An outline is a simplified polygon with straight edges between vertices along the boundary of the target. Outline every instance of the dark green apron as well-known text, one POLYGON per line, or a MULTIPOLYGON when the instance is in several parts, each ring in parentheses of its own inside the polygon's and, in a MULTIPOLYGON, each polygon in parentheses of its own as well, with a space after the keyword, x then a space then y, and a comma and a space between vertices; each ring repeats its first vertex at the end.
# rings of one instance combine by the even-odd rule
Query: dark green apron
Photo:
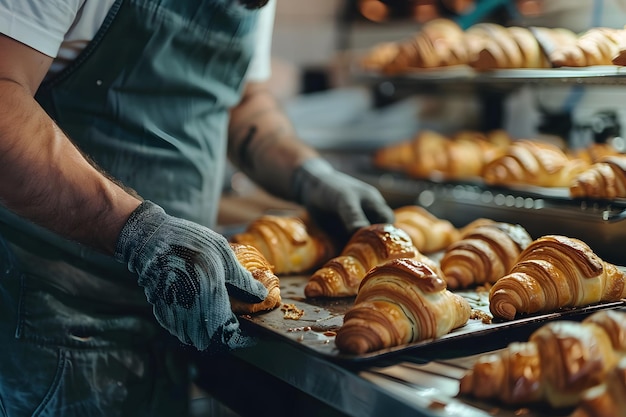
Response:
POLYGON ((210 227, 214 225, 221 189, 226 151, 227 110, 238 101, 243 77, 251 56, 251 31, 254 20, 246 18, 254 14, 230 1, 173 0, 169 1, 133 0, 114 4, 119 11, 111 13, 108 18, 111 22, 109 28, 101 31, 80 58, 56 78, 47 82, 39 89, 36 98, 75 142, 81 150, 94 159, 100 167, 144 197, 161 205, 171 214, 189 219, 210 227))

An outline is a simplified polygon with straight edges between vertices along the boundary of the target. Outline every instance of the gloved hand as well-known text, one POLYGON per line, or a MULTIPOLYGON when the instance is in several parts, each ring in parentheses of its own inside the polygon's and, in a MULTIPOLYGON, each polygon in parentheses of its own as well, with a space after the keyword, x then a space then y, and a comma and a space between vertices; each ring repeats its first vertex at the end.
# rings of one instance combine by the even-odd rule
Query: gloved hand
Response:
POLYGON ((195 223, 167 215, 161 207, 149 201, 144 201, 132 214, 123 228, 117 243, 115 258, 127 264, 130 271, 138 274, 138 282, 144 289, 147 299, 153 306, 153 311, 160 324, 183 342, 203 351, 210 346, 218 349, 223 347, 234 348, 248 346, 253 340, 241 334, 237 319, 231 310, 229 295, 253 303, 262 301, 267 295, 267 289, 239 264, 225 237, 195 223))
POLYGON ((332 216, 337 216, 345 232, 350 235, 360 228, 376 223, 390 223, 394 221, 394 214, 380 193, 375 187, 355 178, 336 170, 325 160, 321 158, 311 158, 306 161, 294 172, 292 188, 296 201, 303 205, 317 222, 323 224, 333 224, 332 216))

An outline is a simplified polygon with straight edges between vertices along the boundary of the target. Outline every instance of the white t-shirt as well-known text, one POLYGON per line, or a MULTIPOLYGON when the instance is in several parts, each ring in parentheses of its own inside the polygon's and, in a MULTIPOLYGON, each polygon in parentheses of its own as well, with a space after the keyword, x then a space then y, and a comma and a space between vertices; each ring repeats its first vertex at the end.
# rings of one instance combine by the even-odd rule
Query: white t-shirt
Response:
MULTIPOLYGON (((97 32, 115 0, 0 0, 0 32, 55 59, 49 72, 55 73, 61 70, 79 54, 97 32)), ((253 81, 260 81, 268 79, 270 75, 270 55, 276 0, 270 0, 268 4, 261 9, 256 36, 258 43, 246 79, 253 81)))

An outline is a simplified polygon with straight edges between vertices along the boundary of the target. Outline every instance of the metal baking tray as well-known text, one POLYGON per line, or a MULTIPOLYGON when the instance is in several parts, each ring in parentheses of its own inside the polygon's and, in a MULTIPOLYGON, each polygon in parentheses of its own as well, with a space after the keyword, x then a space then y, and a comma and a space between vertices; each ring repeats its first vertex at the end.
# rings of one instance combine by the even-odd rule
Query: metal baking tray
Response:
MULTIPOLYGON (((282 306, 292 305, 305 313, 297 320, 285 318, 285 312, 281 307, 271 311, 241 316, 242 327, 248 325, 255 330, 259 330, 292 343, 311 352, 339 361, 362 362, 402 354, 416 354, 420 349, 471 338, 493 334, 501 330, 521 327, 567 317, 584 316, 600 309, 624 307, 625 300, 614 302, 596 304, 583 307, 564 309, 554 313, 529 315, 510 321, 494 321, 486 323, 479 319, 471 319, 464 325, 439 338, 426 340, 381 350, 362 355, 350 355, 342 353, 336 348, 334 341, 336 332, 343 323, 344 314, 354 303, 354 297, 331 299, 327 298, 307 299, 304 295, 304 288, 308 280, 308 276, 286 276, 280 278, 282 306)), ((455 292, 465 297, 473 308, 490 315, 487 291, 465 290, 455 292)))

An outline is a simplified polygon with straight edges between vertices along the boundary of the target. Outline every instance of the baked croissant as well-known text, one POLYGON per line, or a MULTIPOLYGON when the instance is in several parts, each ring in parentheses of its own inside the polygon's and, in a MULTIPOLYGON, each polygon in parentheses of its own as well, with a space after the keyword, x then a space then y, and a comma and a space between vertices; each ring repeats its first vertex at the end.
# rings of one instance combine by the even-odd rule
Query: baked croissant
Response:
MULTIPOLYGON (((484 134, 480 132, 475 132, 468 134, 470 132, 460 132, 445 142, 443 152, 441 156, 443 162, 429 175, 444 179, 453 180, 473 179, 479 177, 486 164, 503 154, 509 143, 503 146, 502 142, 495 143, 491 141, 492 137, 490 134, 484 134)), ((408 170, 409 176, 413 173, 415 169, 419 169, 418 165, 411 165, 408 170)), ((502 136, 497 137, 500 140, 502 136)))
POLYGON ((384 169, 388 169, 400 171, 406 171, 411 166, 421 167, 421 171, 415 171, 414 176, 423 178, 427 178, 435 170, 444 163, 441 159, 443 155, 443 151, 447 137, 436 132, 428 130, 423 130, 410 139, 381 148, 374 153, 373 162, 374 166, 384 169))
POLYGON ((247 244, 257 248, 274 268, 274 272, 279 275, 302 273, 316 268, 335 254, 334 246, 331 240, 325 236, 321 232, 301 218, 289 216, 263 215, 250 223, 244 232, 233 235, 230 240, 235 243, 247 244))
POLYGON ((549 65, 552 66, 553 64, 550 60, 550 56, 558 49, 560 49, 575 45, 578 40, 578 34, 569 29, 563 28, 539 27, 529 27, 541 48, 544 54, 548 57, 549 65))
POLYGON ((489 400, 497 400, 505 404, 516 405, 538 403, 546 403, 555 408, 571 407, 577 405, 587 390, 603 383, 616 365, 623 354, 623 346, 613 344, 614 340, 604 327, 589 319, 596 315, 604 316, 599 321, 611 323, 609 328, 619 328, 621 333, 626 332, 626 318, 623 313, 612 314, 606 311, 596 312, 582 322, 561 320, 545 324, 530 335, 528 342, 513 342, 504 349, 480 356, 460 381, 459 394, 489 400))
POLYGON ((375 45, 365 54, 361 57, 360 62, 361 66, 366 70, 379 71, 383 70, 396 56, 400 48, 399 42, 382 42, 375 45))
POLYGON ((427 254, 439 251, 444 249, 459 238, 459 232, 451 222, 437 217, 422 207, 413 205, 400 207, 394 210, 395 218, 394 225, 408 234, 413 244, 419 252, 427 254))
POLYGON ((409 177, 424 179, 470 179, 480 177, 482 170, 486 164, 504 153, 511 141, 509 136, 502 131, 498 130, 487 133, 472 131, 462 131, 451 137, 447 137, 433 131, 423 130, 409 140, 403 141, 380 149, 375 152, 372 163, 378 168, 405 172, 409 177))
POLYGON ((507 274, 516 261, 521 252, 531 243, 532 239, 525 229, 519 225, 480 219, 474 227, 470 225, 465 228, 459 240, 447 247, 440 261, 440 266, 448 287, 452 290, 488 283, 492 284, 507 274))
POLYGON ((553 52, 549 55, 549 59, 555 67, 582 67, 598 65, 613 65, 613 60, 619 53, 620 49, 626 38, 626 31, 622 29, 617 29, 601 27, 596 27, 590 29, 578 37, 577 41, 573 44, 567 44, 561 47, 555 48, 553 52))
POLYGON ((463 31, 457 23, 449 19, 440 18, 428 21, 410 38, 404 41, 398 42, 398 49, 388 63, 382 67, 383 72, 392 74, 405 72, 411 69, 444 67, 454 65, 466 64, 469 59, 468 50, 463 41, 464 37, 463 31))
POLYGON ((447 290, 445 282, 429 266, 414 259, 396 259, 374 268, 366 275, 361 284, 354 305, 345 313, 343 325, 339 328, 335 340, 336 345, 341 352, 352 354, 362 354, 427 339, 438 338, 463 325, 469 320, 471 309, 466 299, 447 290))
POLYGON ((518 140, 510 145, 504 154, 486 165, 482 173, 482 177, 487 184, 508 186, 513 185, 528 185, 544 187, 568 187, 574 177, 584 170, 588 166, 584 161, 577 159, 570 159, 565 152, 552 144, 528 140, 518 140))
POLYGON ((501 278, 491 287, 489 297, 489 308, 494 318, 512 320, 519 313, 553 312, 565 307, 583 306, 604 301, 616 301, 626 296, 626 275, 614 265, 604 261, 590 249, 586 243, 578 239, 556 235, 546 235, 535 240, 521 253, 516 263, 507 275, 501 278))
POLYGON ((360 284, 366 273, 374 267, 390 260, 400 258, 417 258, 426 263, 435 264, 416 249, 407 233, 391 224, 374 224, 360 229, 353 235, 344 248, 340 255, 329 260, 320 268, 313 273, 304 289, 305 297, 344 297, 356 295, 360 284))
POLYGON ((592 198, 603 199, 626 198, 626 155, 612 156, 605 157, 582 172, 575 177, 569 186, 570 196, 574 198, 592 198))
POLYGON ((232 297, 230 299, 232 311, 238 314, 245 314, 256 313, 260 311, 271 310, 279 306, 281 302, 280 285, 279 279, 273 272, 272 267, 260 252, 253 246, 242 244, 230 243, 230 247, 234 252, 240 264, 250 272, 254 278, 262 283, 268 290, 268 295, 262 302, 256 303, 247 303, 232 297))
POLYGON ((474 58, 469 65, 478 70, 528 68, 550 68, 550 64, 535 36, 530 29, 516 26, 506 27, 491 23, 480 23, 467 30, 483 30, 485 34, 483 42, 477 53, 474 54, 474 58))

